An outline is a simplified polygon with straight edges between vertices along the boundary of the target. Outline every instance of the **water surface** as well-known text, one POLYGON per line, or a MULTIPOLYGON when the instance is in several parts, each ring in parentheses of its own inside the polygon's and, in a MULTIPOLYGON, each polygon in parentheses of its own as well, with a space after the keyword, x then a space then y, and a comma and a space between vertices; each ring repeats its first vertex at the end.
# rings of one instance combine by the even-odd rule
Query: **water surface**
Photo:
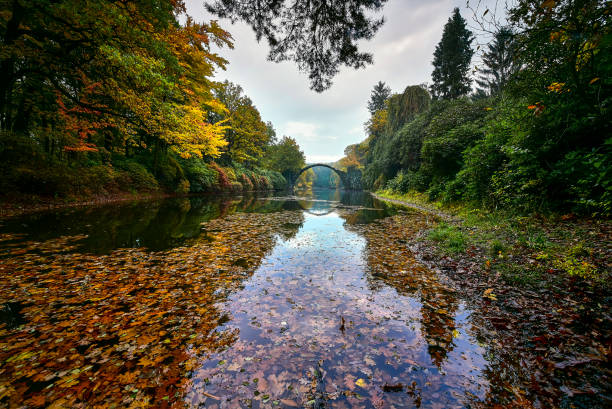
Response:
POLYGON ((0 224, 0 302, 5 306, 0 327, 0 403, 7 406, 26 405, 102 406, 249 407, 382 407, 465 408, 485 400, 491 391, 487 345, 477 341, 469 308, 437 274, 417 263, 406 244, 428 222, 427 216, 383 205, 365 193, 322 191, 289 197, 189 198, 43 213, 5 220, 0 224))

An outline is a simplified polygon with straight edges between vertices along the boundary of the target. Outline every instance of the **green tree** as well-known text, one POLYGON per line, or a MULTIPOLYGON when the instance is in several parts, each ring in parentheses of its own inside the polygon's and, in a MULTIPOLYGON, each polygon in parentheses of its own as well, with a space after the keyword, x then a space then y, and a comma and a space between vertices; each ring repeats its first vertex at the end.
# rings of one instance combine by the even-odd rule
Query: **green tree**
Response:
POLYGON ((370 40, 382 25, 384 19, 371 17, 375 13, 380 11, 387 0, 264 0, 254 1, 232 0, 215 0, 207 3, 208 11, 222 18, 228 18, 234 21, 241 20, 250 25, 255 32, 257 40, 266 39, 270 47, 269 59, 276 62, 291 60, 296 62, 300 70, 307 72, 314 91, 321 92, 331 86, 332 79, 343 65, 357 69, 373 62, 372 54, 360 51, 357 44, 361 40, 370 40))
POLYGON ((487 45, 488 50, 483 53, 482 59, 484 68, 480 70, 481 75, 476 80, 477 83, 485 93, 491 95, 499 93, 511 78, 511 77, 517 73, 520 66, 517 61, 515 35, 511 29, 506 27, 503 27, 496 32, 492 42, 487 45))
POLYGON ((265 160, 266 166, 270 169, 281 173, 289 180, 294 180, 298 173, 305 165, 305 157, 295 139, 284 135, 283 138, 276 144, 269 147, 265 160))
POLYGON ((430 88, 433 98, 454 99, 467 94, 470 90, 471 85, 471 81, 468 74, 471 60, 474 52, 471 47, 473 39, 472 32, 467 29, 465 19, 461 16, 458 8, 455 8, 452 15, 444 27, 442 38, 436 47, 434 54, 432 79, 433 83, 430 88))
POLYGON ((374 87, 371 93, 370 99, 368 103, 368 109, 371 115, 373 115, 380 110, 385 109, 386 105, 385 104, 387 100, 391 95, 391 89, 383 81, 379 81, 374 87))

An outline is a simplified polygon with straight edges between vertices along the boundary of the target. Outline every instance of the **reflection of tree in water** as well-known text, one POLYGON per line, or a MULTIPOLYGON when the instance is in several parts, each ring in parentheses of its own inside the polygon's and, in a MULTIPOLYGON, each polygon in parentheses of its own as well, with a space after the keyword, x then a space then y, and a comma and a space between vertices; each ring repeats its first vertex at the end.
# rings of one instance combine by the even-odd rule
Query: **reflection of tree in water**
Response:
MULTIPOLYGON (((101 257, 72 251, 70 238, 53 239, 40 243, 26 242, 19 253, 3 261, 0 267, 0 292, 3 301, 24 305, 21 313, 25 322, 21 327, 9 330, 0 325, 0 341, 5 346, 0 352, 0 361, 4 362, 0 386, 4 390, 1 404, 29 402, 38 406, 54 403, 65 408, 82 405, 121 406, 140 405, 169 406, 181 401, 183 392, 190 387, 190 375, 202 356, 225 348, 237 339, 237 330, 218 330, 230 317, 218 307, 250 277, 274 246, 279 234, 290 237, 304 220, 300 212, 282 212, 263 215, 241 213, 207 222, 214 239, 197 238, 189 245, 162 252, 147 252, 142 249, 122 249, 101 257)), ((164 227, 185 225, 194 210, 187 200, 177 202, 182 213, 164 227)))
POLYGON ((428 344, 428 351, 434 364, 439 368, 446 359, 448 354, 454 349, 453 338, 453 334, 456 329, 454 318, 458 305, 457 301, 453 293, 449 292, 444 286, 427 285, 425 290, 420 291, 422 305, 421 310, 421 325, 423 334, 428 344))
MULTIPOLYGON (((458 309, 458 295, 452 289, 440 282, 435 272, 427 269, 417 263, 407 247, 408 242, 416 232, 424 227, 424 217, 416 213, 407 218, 403 215, 378 221, 366 226, 350 224, 351 215, 340 215, 347 220, 345 228, 358 233, 367 239, 365 251, 370 273, 368 277, 369 285, 372 290, 379 290, 387 286, 395 289, 398 294, 420 298, 420 324, 422 334, 428 345, 427 349, 433 364, 441 369, 455 347, 454 342, 457 326, 454 318, 458 309)), ((528 385, 533 376, 521 362, 523 358, 511 350, 501 351, 497 348, 496 333, 488 330, 486 320, 482 315, 482 311, 473 311, 470 316, 470 325, 468 332, 475 337, 485 350, 482 354, 489 363, 481 368, 481 377, 487 381, 486 393, 480 398, 473 394, 466 395, 471 408, 481 408, 488 407, 531 408, 525 393, 515 386, 519 384, 528 385)))
POLYGON ((454 291, 440 282, 434 272, 427 269, 417 263, 406 244, 406 240, 415 234, 423 226, 424 219, 415 213, 411 218, 411 223, 398 223, 392 217, 383 219, 365 226, 346 224, 345 228, 358 233, 366 238, 365 256, 368 263, 369 273, 368 280, 371 290, 377 290, 384 286, 389 286, 395 289, 398 294, 420 298, 421 304, 421 331, 428 345, 428 351, 433 363, 440 368, 446 359, 447 355, 454 348, 453 335, 456 328, 454 317, 458 307, 458 303, 454 291))
POLYGON ((87 235, 78 242, 82 250, 99 254, 105 254, 117 248, 132 248, 143 247, 155 251, 164 250, 185 244, 188 240, 197 238, 201 233, 201 223, 219 217, 238 212, 271 212, 290 209, 285 209, 283 202, 251 194, 247 194, 239 198, 233 197, 204 196, 157 201, 140 201, 118 205, 72 209, 53 212, 43 212, 7 220, 1 225, 0 232, 16 234, 26 234, 27 238, 41 242, 67 235, 87 235))

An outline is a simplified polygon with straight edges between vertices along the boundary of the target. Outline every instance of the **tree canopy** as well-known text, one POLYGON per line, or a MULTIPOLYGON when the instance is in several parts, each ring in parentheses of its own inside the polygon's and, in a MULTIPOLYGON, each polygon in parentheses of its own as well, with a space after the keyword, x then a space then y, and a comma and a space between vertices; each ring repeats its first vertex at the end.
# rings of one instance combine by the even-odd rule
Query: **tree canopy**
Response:
POLYGON ((387 0, 264 0, 257 1, 227 0, 207 1, 207 10, 220 17, 244 21, 252 27, 258 41, 264 38, 270 46, 269 59, 275 62, 291 60, 296 62, 300 70, 307 73, 313 90, 321 92, 330 87, 334 76, 338 73, 341 65, 357 69, 373 62, 372 54, 360 51, 358 47, 358 41, 371 39, 383 23, 383 18, 373 18, 372 14, 380 11, 387 0))
POLYGON ((285 136, 276 144, 272 145, 268 148, 265 160, 268 167, 273 170, 280 172, 285 176, 293 179, 297 174, 305 165, 305 157, 299 146, 294 138, 285 136))
POLYGON ((341 163, 357 163, 364 171, 364 185, 371 189, 387 188, 396 193, 425 193, 430 200, 469 202, 477 207, 504 208, 522 212, 549 210, 609 215, 612 209, 611 125, 610 121, 612 28, 609 17, 612 10, 606 2, 591 0, 571 0, 536 2, 520 0, 509 9, 509 26, 498 31, 481 54, 485 67, 479 82, 488 91, 468 98, 458 98, 470 92, 469 65, 472 54, 470 33, 457 9, 445 25, 443 37, 436 48, 431 91, 437 99, 430 102, 426 91, 418 86, 412 86, 388 99, 385 109, 376 111, 366 124, 367 138, 361 144, 349 146, 341 163))
POLYGON ((273 172, 262 175, 269 183, 257 179, 254 187, 250 180, 252 171, 267 172, 258 168, 266 147, 274 136, 273 126, 264 122, 255 106, 237 84, 213 82, 213 76, 225 68, 227 61, 218 54, 219 49, 233 46, 231 35, 214 21, 200 23, 187 15, 183 0, 141 0, 26 0, 1 2, 0 23, 0 158, 3 173, 8 176, 1 181, 3 191, 22 190, 51 195, 122 190, 167 190, 180 192, 238 188, 241 173, 245 189, 282 186, 287 181, 273 172), (91 180, 82 183, 76 174, 91 174, 91 180), (217 159, 226 169, 211 162, 217 159), (241 167, 237 175, 232 170, 241 167))
POLYGON ((63 135, 61 143, 68 149, 80 151, 95 150, 90 139, 94 134, 114 131, 121 134, 126 144, 138 144, 144 132, 152 142, 167 144, 184 156, 207 154, 216 156, 223 145, 222 128, 207 121, 206 109, 223 110, 222 106, 213 98, 207 80, 217 68, 223 68, 227 62, 211 50, 213 46, 232 46, 230 35, 215 23, 197 23, 190 19, 181 27, 175 16, 185 10, 181 2, 114 1, 35 0, 26 2, 9 2, 0 20, 0 29, 3 52, 0 64, 0 127, 4 130, 28 133, 39 126, 63 135))
POLYGON ((270 125, 263 122, 259 112, 249 97, 244 95, 242 87, 225 80, 215 87, 214 95, 226 108, 223 112, 211 114, 213 122, 225 125, 224 138, 227 143, 223 150, 223 157, 228 161, 235 161, 241 163, 247 161, 256 162, 258 157, 262 155, 264 147, 269 141, 271 136, 270 125))

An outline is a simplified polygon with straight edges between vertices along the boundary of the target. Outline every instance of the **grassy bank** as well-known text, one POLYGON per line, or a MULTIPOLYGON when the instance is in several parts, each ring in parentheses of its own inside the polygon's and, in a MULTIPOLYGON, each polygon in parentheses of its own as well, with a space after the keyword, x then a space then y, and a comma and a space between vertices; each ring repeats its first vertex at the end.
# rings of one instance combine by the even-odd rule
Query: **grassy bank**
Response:
POLYGON ((556 214, 523 216, 507 212, 475 209, 465 205, 444 205, 439 202, 428 202, 424 194, 412 193, 401 195, 385 190, 375 193, 379 197, 405 203, 411 206, 449 215, 423 235, 422 239, 434 246, 439 255, 460 258, 469 258, 481 272, 501 277, 506 283, 535 288, 558 285, 566 279, 596 287, 609 286, 611 256, 609 246, 612 227, 608 219, 579 218, 572 214, 560 215, 556 214))

